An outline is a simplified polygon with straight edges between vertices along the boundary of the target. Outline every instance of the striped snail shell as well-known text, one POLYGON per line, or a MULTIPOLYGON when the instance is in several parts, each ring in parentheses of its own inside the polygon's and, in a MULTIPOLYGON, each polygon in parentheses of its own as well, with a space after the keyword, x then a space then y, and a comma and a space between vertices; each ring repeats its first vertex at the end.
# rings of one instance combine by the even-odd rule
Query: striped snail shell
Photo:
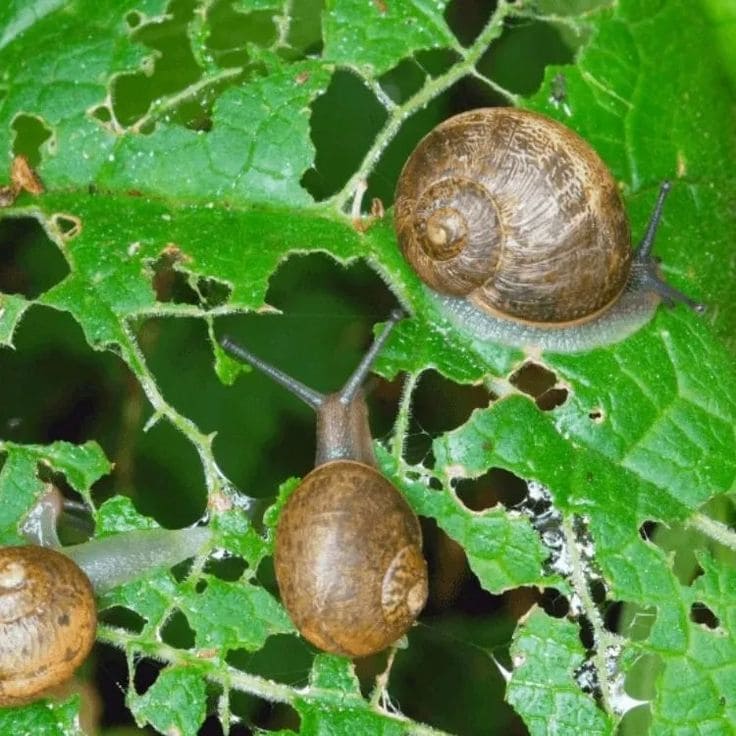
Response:
POLYGON ((398 180, 395 202, 395 223, 400 249, 419 277, 434 291, 446 296, 442 303, 459 323, 478 335, 513 343, 519 337, 564 351, 622 338, 649 319, 660 299, 669 304, 680 301, 699 311, 703 308, 661 280, 651 250, 670 182, 663 183, 645 235, 637 251, 632 250, 629 221, 615 180, 594 149, 574 131, 538 113, 512 108, 486 108, 463 113, 444 121, 422 139, 407 161, 398 180), (582 332, 550 339, 543 331, 584 325, 582 332), (477 312, 495 321, 488 328, 477 312), (516 329, 499 323, 516 323, 516 329))
POLYGON ((51 549, 28 545, 0 549, 0 707, 15 706, 34 700, 49 689, 69 679, 91 650, 96 634, 96 605, 91 583, 78 566, 66 556, 51 549))

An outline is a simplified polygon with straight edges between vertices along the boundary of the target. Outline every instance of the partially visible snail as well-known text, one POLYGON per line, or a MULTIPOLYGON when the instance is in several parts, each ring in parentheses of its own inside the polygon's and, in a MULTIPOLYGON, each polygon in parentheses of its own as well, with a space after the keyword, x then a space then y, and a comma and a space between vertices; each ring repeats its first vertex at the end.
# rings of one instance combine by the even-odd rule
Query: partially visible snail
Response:
POLYGON ((301 634, 319 649, 356 658, 383 650, 403 635, 413 623, 427 600, 427 567, 421 551, 421 533, 417 517, 397 489, 376 469, 365 402, 361 388, 374 359, 402 314, 395 312, 343 388, 334 394, 322 395, 264 362, 229 339, 224 337, 221 344, 231 355, 258 368, 314 408, 317 413, 317 446, 315 467, 286 501, 276 526, 274 559, 276 576, 283 603, 301 634))
POLYGON ((47 690, 69 679, 77 668, 86 658, 95 640, 96 624, 96 608, 93 590, 88 578, 75 563, 61 553, 50 549, 28 545, 0 549, 0 706, 19 705, 34 699, 47 690))
POLYGON ((57 491, 51 489, 31 512, 24 531, 31 542, 54 545, 55 549, 37 544, 0 548, 0 707, 21 705, 44 696, 48 690, 66 682, 86 658, 94 642, 96 633, 96 611, 95 594, 140 577, 150 568, 173 565, 197 553, 210 537, 210 531, 200 527, 178 530, 138 530, 63 548, 58 543, 54 524, 61 508, 57 491))
POLYGON ((702 307, 660 279, 651 250, 670 183, 663 183, 647 231, 637 251, 632 251, 629 222, 615 181, 597 153, 581 137, 559 123, 534 112, 512 108, 486 108, 463 113, 441 123, 420 142, 407 161, 398 180, 395 203, 395 225, 401 251, 423 281, 441 295, 441 304, 455 321, 478 336, 513 343, 534 343, 557 350, 578 350, 623 338, 650 318, 658 301, 680 301, 699 311, 702 307))

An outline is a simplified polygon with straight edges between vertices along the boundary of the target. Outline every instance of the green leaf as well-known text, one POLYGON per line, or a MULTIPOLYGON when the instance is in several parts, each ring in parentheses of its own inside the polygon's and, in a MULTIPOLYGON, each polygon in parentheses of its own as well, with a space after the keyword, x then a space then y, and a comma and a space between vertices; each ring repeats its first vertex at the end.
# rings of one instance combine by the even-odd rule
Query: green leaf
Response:
POLYGON ((0 346, 8 347, 12 345, 12 340, 13 334, 30 303, 22 297, 11 294, 0 294, 0 346))
POLYGON ((141 696, 137 696, 133 690, 129 691, 129 701, 131 709, 141 725, 149 723, 162 733, 196 734, 206 716, 206 691, 205 684, 199 673, 182 668, 170 667, 160 673, 153 685, 141 696))
POLYGON ((18 708, 0 708, 0 733, 32 736, 85 736, 79 725, 78 717, 79 697, 74 697, 67 701, 58 703, 50 702, 44 702, 25 706, 18 708))
MULTIPOLYGON (((0 244, 0 380, 5 390, 27 392, 28 417, 0 416, 0 543, 20 542, 19 525, 44 489, 40 476, 58 472, 89 503, 100 494, 97 536, 207 517, 213 530, 212 559, 195 559, 183 578, 161 570, 101 597, 103 620, 100 637, 123 650, 133 675, 139 657, 153 657, 167 666, 143 697, 130 688, 127 701, 137 720, 162 732, 195 733, 206 716, 208 684, 222 692, 218 713, 225 731, 240 711, 228 701, 234 689, 297 709, 301 734, 438 733, 420 720, 458 732, 475 722, 471 695, 427 690, 418 697, 401 677, 420 666, 432 683, 431 637, 452 629, 452 647, 475 646, 483 657, 514 629, 507 697, 532 734, 628 734, 624 686, 644 659, 651 670, 639 736, 680 732, 727 733, 736 719, 733 561, 722 549, 736 547, 729 519, 714 521, 716 501, 736 488, 736 385, 732 357, 736 344, 734 232, 733 3, 688 4, 655 0, 499 3, 489 20, 440 0, 333 0, 324 7, 259 0, 213 3, 155 0, 10 0, 0 10, 0 146, 6 162, 23 153, 44 182, 43 194, 22 193, 0 216, 16 219, 13 242, 0 244), (226 390, 216 382, 235 376, 215 345, 227 318, 275 309, 317 320, 380 322, 397 299, 408 312, 376 364, 385 377, 436 370, 448 380, 488 390, 479 410, 452 406, 462 425, 428 439, 421 464, 399 457, 411 434, 428 434, 408 394, 402 399, 391 456, 377 443, 380 464, 418 514, 432 520, 426 537, 432 569, 443 569, 434 526, 460 546, 483 589, 504 594, 501 620, 484 615, 482 628, 434 604, 366 699, 370 675, 341 658, 317 655, 306 687, 305 647, 273 594, 269 556, 280 510, 309 463, 303 416, 237 383, 226 390), (390 206, 398 172, 413 146, 435 123, 462 107, 516 103, 557 118, 591 142, 619 181, 636 242, 645 227, 660 181, 674 180, 655 248, 668 281, 709 306, 704 316, 660 308, 650 323, 622 343, 566 355, 476 341, 448 319, 397 249, 390 206), (456 485, 503 468, 529 484, 524 500, 473 511, 462 504, 456 485), (320 252, 342 266, 361 258, 380 279, 377 293, 320 280, 312 269, 320 252), (69 267, 61 282, 21 237, 29 218, 37 222, 69 267), (695 579, 649 531, 652 525, 689 528, 695 579), (548 371, 561 403, 552 410, 515 379, 521 366, 533 363, 548 371), (520 620, 510 618, 534 588, 545 587, 569 604, 568 619, 553 618, 536 608, 520 620), (188 507, 175 480, 197 462, 202 470, 190 483, 200 494, 188 507), (345 124, 340 112, 371 100, 361 125, 345 124), (617 623, 612 612, 620 606, 648 624, 617 623), (290 297, 281 292, 282 273, 295 267, 290 297), (246 397, 236 418, 227 406, 234 396, 246 397), (472 712, 453 720, 452 701, 472 712), (344 155, 354 170, 332 164, 344 155), (394 701, 415 719, 394 713, 394 701)), ((0 711, 0 730, 15 733, 76 733, 77 703, 0 711)), ((322 362, 306 335, 265 335, 309 371, 322 362)), ((357 354, 362 337, 355 337, 326 347, 357 354)), ((470 672, 452 670, 441 679, 459 689, 470 672)), ((499 723, 510 723, 510 708, 498 702, 499 723)), ((478 722, 478 734, 502 728, 478 722)), ((389 420, 373 418, 383 437, 389 420)))
POLYGON ((5 441, 0 446, 0 451, 6 455, 0 474, 0 544, 18 544, 24 541, 17 528, 45 488, 45 484, 38 476, 39 465, 63 474, 75 490, 88 498, 91 485, 110 471, 110 465, 99 446, 92 441, 82 445, 75 445, 65 442, 58 442, 48 445, 19 445, 5 441))
POLYGON ((219 652, 240 648, 252 651, 260 649, 268 637, 274 634, 294 632, 293 626, 283 610, 272 596, 262 588, 243 581, 235 584, 226 582, 211 576, 205 576, 206 588, 202 591, 189 591, 180 597, 178 603, 196 634, 196 646, 201 649, 215 649, 219 652))
POLYGON ((614 724, 580 688, 573 676, 584 660, 585 653, 580 641, 577 627, 569 621, 549 617, 540 610, 535 610, 522 624, 514 637, 510 653, 515 667, 508 685, 507 698, 523 716, 531 735, 584 733, 605 736, 614 732, 614 724))
POLYGON ((444 0, 407 0, 360 2, 353 0, 332 0, 328 3, 323 22, 325 45, 324 55, 326 59, 338 63, 355 66, 368 75, 377 76, 395 66, 398 62, 419 50, 458 47, 457 41, 446 24, 443 13, 446 4, 444 0), (401 33, 395 31, 400 27, 401 33))

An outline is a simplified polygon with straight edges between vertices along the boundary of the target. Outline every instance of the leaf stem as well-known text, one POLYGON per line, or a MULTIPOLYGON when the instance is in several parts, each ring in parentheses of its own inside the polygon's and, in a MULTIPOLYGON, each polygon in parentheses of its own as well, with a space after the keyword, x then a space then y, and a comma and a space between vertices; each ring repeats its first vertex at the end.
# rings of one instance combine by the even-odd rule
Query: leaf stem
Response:
POLYGON ((338 700, 341 707, 371 708, 385 718, 393 720, 402 725, 404 733, 420 736, 450 736, 444 732, 427 725, 414 722, 402 715, 386 711, 375 705, 371 706, 360 695, 310 686, 298 688, 247 673, 229 666, 217 659, 209 659, 188 650, 177 649, 160 641, 142 640, 139 634, 107 625, 100 625, 98 629, 98 639, 126 651, 131 680, 137 655, 147 656, 169 664, 202 672, 207 679, 220 685, 226 690, 233 689, 248 693, 269 701, 294 704, 298 701, 311 700, 331 703, 338 700))
POLYGON ((214 434, 204 435, 192 420, 180 414, 166 402, 161 394, 154 378, 149 370, 139 346, 127 323, 122 321, 122 333, 124 337, 119 343, 124 358, 137 377, 142 388, 153 408, 155 417, 166 417, 193 444, 200 458, 203 468, 208 497, 217 492, 229 493, 231 487, 216 462, 212 450, 212 442, 214 434))
POLYGON ((574 516, 564 516, 562 526, 567 551, 571 567, 570 577, 574 592, 580 600, 582 608, 592 627, 593 641, 592 661, 595 668, 603 707, 610 716, 616 716, 612 703, 613 691, 613 684, 609 678, 609 672, 606 662, 607 651, 611 647, 619 645, 618 637, 606 630, 597 606, 591 595, 586 567, 580 553, 580 543, 574 528, 574 516))
POLYGON ((242 73, 242 68, 229 68, 220 71, 210 76, 204 76, 197 81, 171 96, 160 98, 152 103, 148 111, 135 123, 129 127, 128 131, 139 134, 145 126, 160 118, 164 113, 175 108, 185 101, 194 97, 203 90, 224 80, 236 77, 242 73))
POLYGON ((697 530, 717 542, 733 550, 736 550, 736 532, 724 524, 713 519, 701 513, 696 513, 687 523, 687 525, 697 530))
MULTIPOLYGON (((425 106, 433 99, 468 74, 475 74, 474 68, 492 41, 501 35, 505 18, 515 13, 514 7, 505 0, 501 0, 488 22, 471 46, 466 49, 458 49, 462 59, 443 74, 433 79, 428 79, 420 90, 402 104, 391 108, 384 127, 378 134, 358 169, 345 185, 329 202, 338 212, 343 212, 360 182, 368 179, 388 144, 392 141, 406 119, 425 106)), ((494 91, 501 93, 513 103, 517 100, 517 96, 494 83, 494 91)), ((483 77, 484 81, 488 82, 487 78, 483 77)))
POLYGON ((403 458, 407 433, 411 416, 411 403, 414 390, 421 375, 422 371, 407 373, 403 388, 400 402, 394 427, 391 445, 391 452, 398 466, 402 465, 403 458))

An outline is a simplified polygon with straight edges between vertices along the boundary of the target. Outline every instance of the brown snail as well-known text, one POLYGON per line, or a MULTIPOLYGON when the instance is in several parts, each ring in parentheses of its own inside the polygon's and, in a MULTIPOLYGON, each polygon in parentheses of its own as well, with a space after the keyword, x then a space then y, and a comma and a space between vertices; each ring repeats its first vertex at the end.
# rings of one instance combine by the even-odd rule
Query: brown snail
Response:
POLYGON ((91 650, 96 634, 96 608, 93 590, 88 578, 75 563, 62 554, 52 549, 30 546, 0 548, 0 706, 19 705, 34 699, 45 691, 69 679, 91 650))
POLYGON ((659 300, 683 302, 695 309, 703 308, 660 279, 651 251, 670 183, 663 183, 645 235, 638 249, 632 252, 629 222, 615 181, 598 154, 581 137, 559 123, 534 112, 512 108, 486 108, 463 113, 441 123, 420 142, 407 161, 398 180, 395 203, 395 224, 401 251, 422 280, 435 291, 452 319, 478 336, 514 343, 533 342, 559 350, 575 350, 620 339, 649 320, 659 300))
POLYGON ((366 405, 361 388, 374 359, 401 315, 395 312, 343 388, 334 394, 322 395, 298 382, 224 337, 222 346, 235 357, 258 368, 314 408, 317 413, 317 446, 315 466, 284 504, 276 529, 274 559, 276 576, 283 603, 301 634, 314 645, 329 652, 357 658, 383 650, 407 632, 427 600, 427 569, 421 550, 421 533, 417 517, 397 489, 378 472, 372 448, 366 405))
POLYGON ((177 530, 154 529, 133 531, 64 548, 59 545, 55 525, 62 507, 58 493, 52 488, 29 514, 23 533, 35 544, 0 548, 0 707, 18 706, 44 696, 49 690, 66 682, 88 655, 96 636, 96 593, 140 577, 153 567, 170 566, 195 554, 209 538, 209 530, 199 527, 177 530))

